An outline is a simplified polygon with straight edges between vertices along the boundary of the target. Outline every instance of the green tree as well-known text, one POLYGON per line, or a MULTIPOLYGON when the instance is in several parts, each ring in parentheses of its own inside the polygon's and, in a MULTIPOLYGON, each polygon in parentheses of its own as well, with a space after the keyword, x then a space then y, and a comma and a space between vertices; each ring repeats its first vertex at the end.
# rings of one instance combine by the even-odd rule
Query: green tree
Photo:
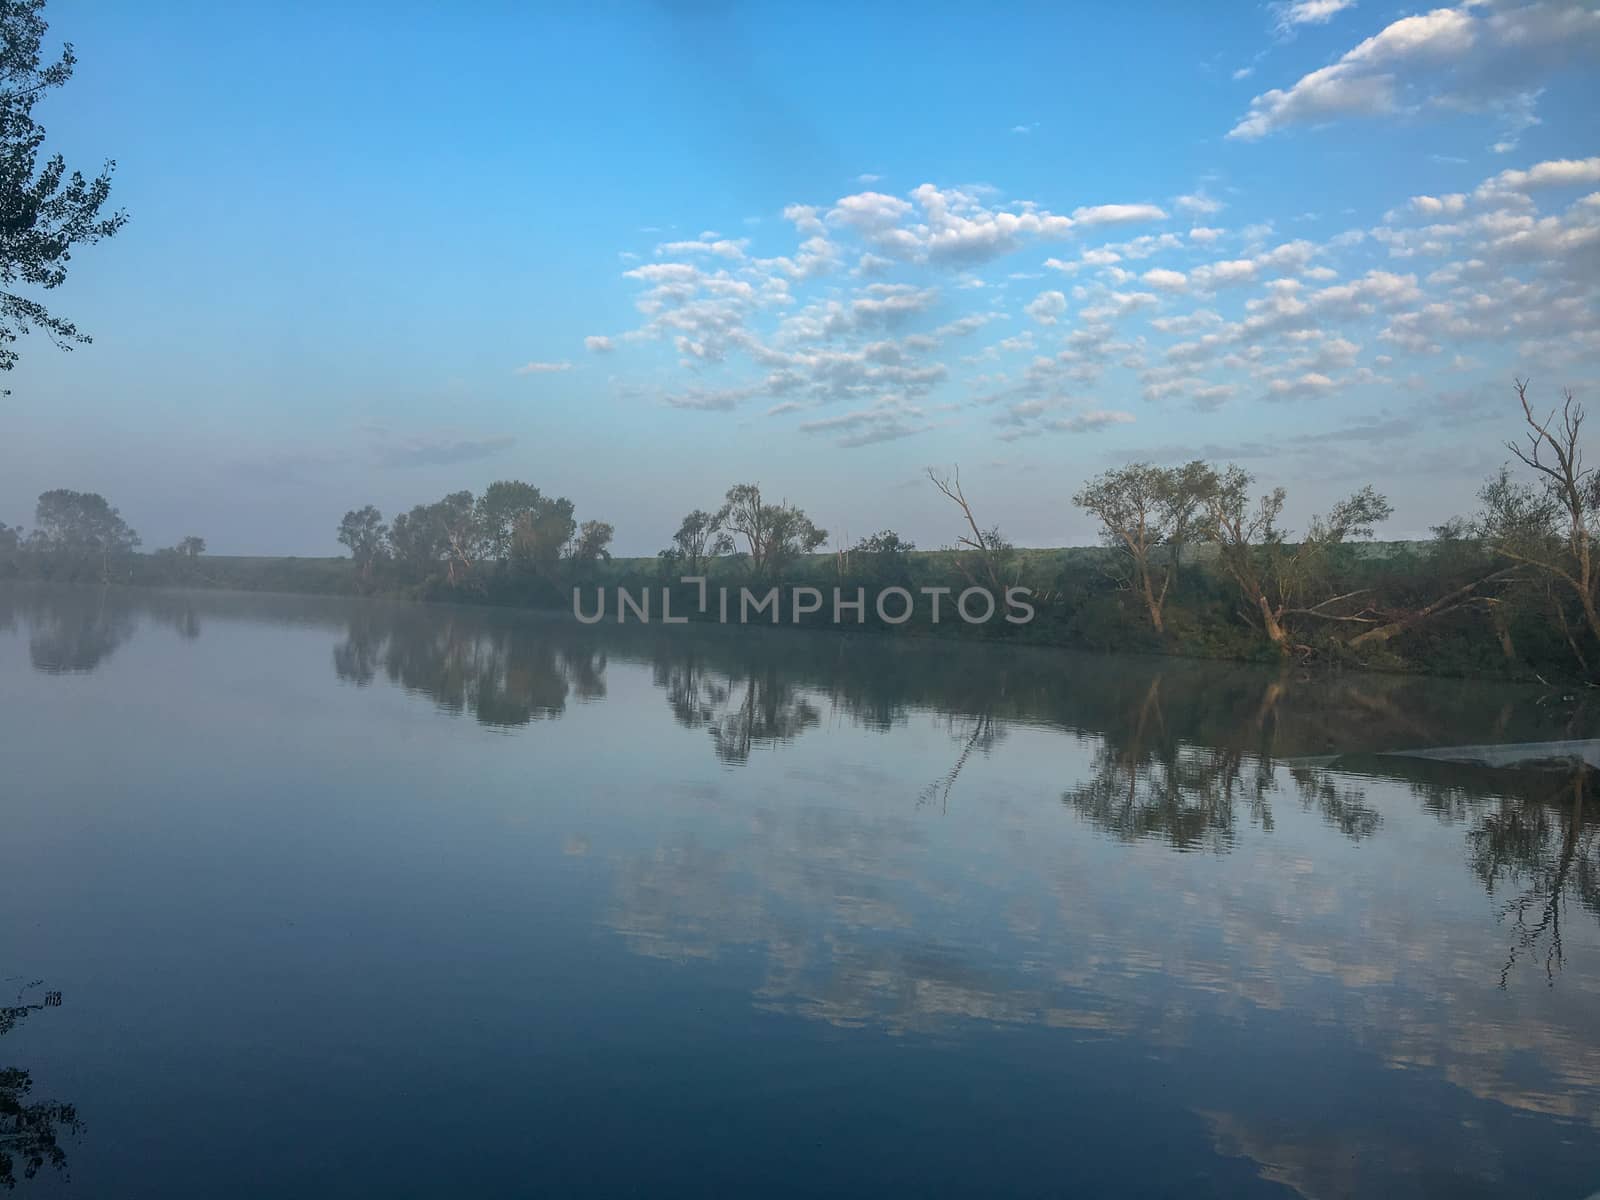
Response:
POLYGON ((552 571, 577 533, 573 502, 565 497, 550 498, 544 497, 534 508, 519 515, 513 529, 512 556, 514 561, 542 572, 552 571))
POLYGON ((206 543, 204 538, 190 534, 181 540, 175 548, 179 555, 193 560, 203 555, 206 550, 206 543))
POLYGON ((48 26, 43 16, 44 0, 0 0, 0 290, 0 370, 10 370, 19 358, 13 345, 19 336, 39 328, 62 350, 92 340, 71 322, 50 312, 40 301, 11 290, 18 285, 50 291, 65 282, 73 248, 113 236, 127 220, 124 211, 102 216, 115 163, 107 161, 98 176, 87 180, 79 171, 68 172, 61 154, 38 163, 46 131, 33 119, 34 106, 44 94, 70 80, 76 59, 70 42, 52 64, 42 66, 41 43, 48 26))
POLYGON ((99 494, 79 492, 68 489, 56 489, 39 495, 35 513, 35 529, 28 539, 28 547, 68 563, 93 561, 98 564, 102 578, 109 578, 112 559, 131 553, 140 543, 139 535, 127 525, 117 510, 99 494))
POLYGON ((1073 498, 1074 503, 1095 515, 1101 522, 1103 540, 1119 553, 1128 585, 1136 592, 1156 633, 1164 633, 1164 611, 1169 590, 1177 575, 1182 549, 1189 536, 1191 524, 1211 482, 1204 464, 1197 461, 1183 467, 1167 469, 1140 462, 1106 472, 1089 482, 1073 498))
POLYGON ((581 523, 570 545, 570 557, 578 561, 611 561, 609 545, 614 535, 614 526, 607 522, 591 520, 581 523))
POLYGON ((1389 502, 1369 485, 1334 506, 1326 517, 1314 517, 1301 543, 1291 545, 1278 524, 1287 494, 1280 486, 1251 504, 1253 477, 1233 464, 1212 478, 1205 489, 1206 509, 1200 524, 1202 534, 1218 546, 1221 568, 1235 582, 1243 600, 1242 615, 1282 653, 1291 651, 1294 626, 1305 620, 1354 623, 1365 627, 1378 623, 1378 618, 1346 611, 1345 604, 1360 593, 1329 594, 1337 550, 1350 539, 1371 537, 1375 525, 1393 514, 1389 502))
POLYGON ((547 503, 539 488, 521 481, 501 480, 491 484, 477 501, 477 517, 486 555, 504 563, 512 557, 518 521, 527 516, 538 513, 547 503))
POLYGON ((446 496, 433 506, 434 518, 441 532, 446 553, 448 580, 453 585, 459 583, 482 555, 483 542, 474 499, 471 491, 463 490, 446 496))
POLYGON ((881 586, 904 585, 910 581, 910 556, 915 550, 915 544, 905 540, 892 530, 885 530, 859 540, 847 553, 851 570, 881 586))
POLYGON ((442 561, 445 547, 444 534, 431 505, 416 505, 407 513, 397 514, 393 519, 387 538, 391 554, 407 575, 419 580, 425 579, 442 561))
POLYGON ((720 527, 723 515, 696 509, 684 517, 672 539, 673 545, 660 555, 690 576, 701 576, 710 557, 731 552, 734 547, 733 539, 720 527))
POLYGON ((337 536, 339 542, 349 548, 352 559, 363 579, 369 579, 374 566, 383 553, 387 530, 380 511, 371 504, 360 509, 347 511, 340 523, 337 536))
POLYGON ((814 552, 827 538, 827 532, 817 527, 800 508, 784 502, 772 504, 765 501, 757 484, 740 484, 728 489, 725 505, 716 516, 716 525, 726 528, 730 535, 744 540, 753 573, 760 578, 773 579, 779 578, 789 564, 803 555, 814 552))

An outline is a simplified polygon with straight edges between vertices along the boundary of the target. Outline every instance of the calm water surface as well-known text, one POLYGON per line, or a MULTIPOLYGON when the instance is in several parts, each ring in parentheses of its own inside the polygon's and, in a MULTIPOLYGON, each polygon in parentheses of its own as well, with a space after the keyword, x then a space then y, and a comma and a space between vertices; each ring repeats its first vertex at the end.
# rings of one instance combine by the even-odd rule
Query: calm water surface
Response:
POLYGON ((1590 737, 1596 725, 1573 699, 1513 687, 1379 677, 1316 679, 1230 666, 781 631, 581 626, 525 614, 300 598, 0 588, 0 1004, 0 1066, 28 1071, 43 1130, 54 1125, 65 1162, 25 1180, 26 1154, 6 1143, 19 1195, 95 1197, 407 1197, 563 1195, 1585 1196, 1600 1184, 1600 809, 1581 775, 1455 766, 1380 753, 1431 746, 1590 737))

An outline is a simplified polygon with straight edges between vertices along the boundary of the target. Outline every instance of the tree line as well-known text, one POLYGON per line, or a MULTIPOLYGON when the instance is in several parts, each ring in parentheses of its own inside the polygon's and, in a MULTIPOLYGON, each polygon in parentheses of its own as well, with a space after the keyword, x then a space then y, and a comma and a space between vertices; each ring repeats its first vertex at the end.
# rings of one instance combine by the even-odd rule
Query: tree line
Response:
MULTIPOLYGON (((1368 545, 1393 506, 1371 486, 1360 487, 1295 533, 1283 525, 1286 489, 1259 490, 1247 470, 1198 460, 1170 468, 1140 461, 1108 470, 1081 485, 1073 501, 1099 522, 1100 547, 1057 550, 1025 550, 980 518, 957 470, 928 472, 931 485, 955 519, 949 543, 929 552, 887 529, 824 553, 829 534, 788 499, 771 499, 756 482, 735 484, 714 505, 694 508, 655 558, 612 560, 613 525, 579 518, 572 501, 516 479, 494 482, 479 495, 460 490, 387 519, 373 504, 347 511, 336 530, 348 561, 206 559, 204 539, 195 535, 153 555, 138 554, 139 537, 101 495, 58 489, 40 496, 32 532, 0 524, 0 574, 83 580, 199 584, 306 591, 394 592, 417 597, 567 607, 575 584, 681 589, 684 576, 789 588, 825 586, 1030 588, 1039 615, 1028 627, 985 627, 962 632, 1113 650, 1173 652, 1212 657, 1324 660, 1403 669, 1595 678, 1600 670, 1600 568, 1593 543, 1600 526, 1600 479, 1582 457, 1584 410, 1569 391, 1552 411, 1541 410, 1520 380, 1514 389, 1523 436, 1507 445, 1523 472, 1503 468, 1479 489, 1475 511, 1442 523, 1427 543, 1368 545)), ((673 609, 691 612, 687 588, 673 609)), ((901 628, 932 632, 920 618, 901 628)))
POLYGON ((441 585, 470 592, 504 591, 509 586, 559 583, 575 565, 609 561, 614 526, 598 519, 578 522, 571 499, 544 495, 538 487, 520 480, 502 480, 491 484, 479 497, 467 490, 450 493, 439 501, 415 506, 386 523, 380 510, 371 504, 347 512, 338 525, 337 540, 348 549, 360 583, 367 588, 382 584, 427 587, 441 585))

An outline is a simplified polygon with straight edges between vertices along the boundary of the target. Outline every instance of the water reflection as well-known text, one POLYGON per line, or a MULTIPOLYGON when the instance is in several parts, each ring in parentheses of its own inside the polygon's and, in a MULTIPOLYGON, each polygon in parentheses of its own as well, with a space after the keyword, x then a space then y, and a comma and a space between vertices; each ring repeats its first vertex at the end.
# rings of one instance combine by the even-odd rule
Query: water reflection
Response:
POLYGON ((344 639, 333 648, 333 663, 338 677, 359 686, 371 685, 381 670, 389 682, 430 698, 445 712, 470 714, 486 726, 513 727, 563 715, 570 694, 583 701, 605 697, 605 655, 602 649, 548 636, 519 636, 520 630, 488 627, 475 614, 410 607, 363 610, 350 622, 344 639))
MULTIPOLYGON (((1496 1193, 1532 1178, 1569 1178, 1600 1125, 1600 1044, 1591 1013, 1600 982, 1600 814, 1589 769, 1492 770, 1395 753, 1442 745, 1590 737, 1597 721, 1580 701, 1559 708, 1536 690, 1399 677, 1302 675, 1228 664, 1102 658, 993 646, 752 630, 608 627, 484 610, 250 597, 134 598, 93 594, 64 608, 0 606, 34 641, 58 628, 187 632, 266 622, 316 628, 323 683, 330 657, 344 702, 366 711, 361 689, 395 688, 549 752, 551 791, 605 798, 592 828, 584 801, 573 800, 539 879, 581 878, 582 918, 650 980, 733 993, 737 1005, 831 1034, 830 1026, 953 1046, 1027 1037, 1066 1062, 1083 1046, 1107 1047, 1113 1074, 1160 1063, 1159 1085, 1196 1117, 1220 1155, 1252 1158, 1260 1176, 1309 1196, 1496 1193), (613 771, 608 751, 633 744, 684 749, 634 769, 613 771), (571 742, 584 766, 564 779, 556 749, 571 742)), ((72 661, 65 649, 32 663, 72 661)))
MULTIPOLYGON (((65 1176, 67 1156, 61 1144, 62 1135, 75 1135, 82 1128, 74 1105, 55 1101, 34 1099, 32 1095, 33 1084, 30 1072, 13 1066, 0 1068, 0 1187, 14 1189, 19 1179, 32 1180, 46 1165, 65 1176)), ((43 981, 33 981, 20 990, 13 1005, 0 1007, 0 1038, 31 1015, 60 1003, 60 993, 43 991, 43 981)))
POLYGON ((731 764, 746 762, 755 746, 787 742, 820 723, 821 711, 793 681, 784 679, 778 666, 771 663, 736 674, 717 669, 691 646, 680 656, 657 655, 652 664, 653 681, 666 692, 668 703, 677 722, 688 729, 707 729, 716 758, 731 764))
POLYGON ((1490 896, 1500 898, 1499 916, 1511 935, 1500 978, 1503 987, 1520 961, 1532 957, 1552 985, 1566 962, 1562 928, 1571 902, 1600 919, 1600 807, 1595 803, 1597 772, 1579 762, 1566 769, 1486 771, 1472 766, 1423 760, 1391 759, 1383 765, 1406 779, 1414 795, 1446 825, 1464 825, 1466 863, 1490 896), (1492 795, 1485 796, 1485 777, 1492 779, 1492 795))
POLYGON ((198 604, 190 596, 156 593, 134 600, 125 593, 109 588, 45 588, 0 586, 0 631, 16 627, 19 623, 27 630, 30 662, 34 669, 45 674, 85 674, 97 669, 134 636, 142 621, 168 626, 186 639, 197 639, 201 632, 198 604))

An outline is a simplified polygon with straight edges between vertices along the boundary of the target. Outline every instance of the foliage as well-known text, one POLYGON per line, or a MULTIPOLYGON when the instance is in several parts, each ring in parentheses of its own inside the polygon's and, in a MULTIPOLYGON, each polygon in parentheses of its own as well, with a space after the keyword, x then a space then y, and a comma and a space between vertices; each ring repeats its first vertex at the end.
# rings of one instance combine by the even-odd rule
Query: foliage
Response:
POLYGON ((1165 602, 1180 565, 1182 551, 1189 538, 1193 521, 1213 484, 1215 473, 1197 460, 1182 467, 1166 469, 1140 462, 1106 472, 1088 483, 1073 497, 1074 503, 1100 518, 1103 540, 1118 552, 1119 567, 1124 569, 1127 585, 1139 594, 1155 632, 1163 632, 1165 602))
POLYGON ((44 94, 69 82, 77 59, 69 42, 56 60, 45 66, 40 45, 48 26, 43 16, 44 0, 0 0, 0 370, 11 370, 18 358, 14 345, 18 337, 38 328, 62 350, 92 340, 70 321, 50 312, 40 301, 12 290, 17 285, 49 291, 65 282, 73 248, 113 236, 127 220, 124 212, 100 215, 108 199, 114 162, 107 162, 97 176, 88 180, 76 169, 69 174, 60 153, 38 162, 46 131, 34 119, 34 107, 44 94))
POLYGON ((363 578, 370 578, 373 567, 383 555, 388 528, 383 522, 381 512, 371 504, 358 509, 346 512, 340 523, 336 539, 351 550, 352 559, 363 578))
POLYGON ((760 579, 777 580, 790 564, 800 557, 814 552, 827 538, 827 532, 815 526, 802 510, 785 502, 774 504, 765 501, 758 484, 738 484, 726 492, 725 504, 716 517, 718 528, 724 528, 735 542, 742 538, 752 575, 760 579))

